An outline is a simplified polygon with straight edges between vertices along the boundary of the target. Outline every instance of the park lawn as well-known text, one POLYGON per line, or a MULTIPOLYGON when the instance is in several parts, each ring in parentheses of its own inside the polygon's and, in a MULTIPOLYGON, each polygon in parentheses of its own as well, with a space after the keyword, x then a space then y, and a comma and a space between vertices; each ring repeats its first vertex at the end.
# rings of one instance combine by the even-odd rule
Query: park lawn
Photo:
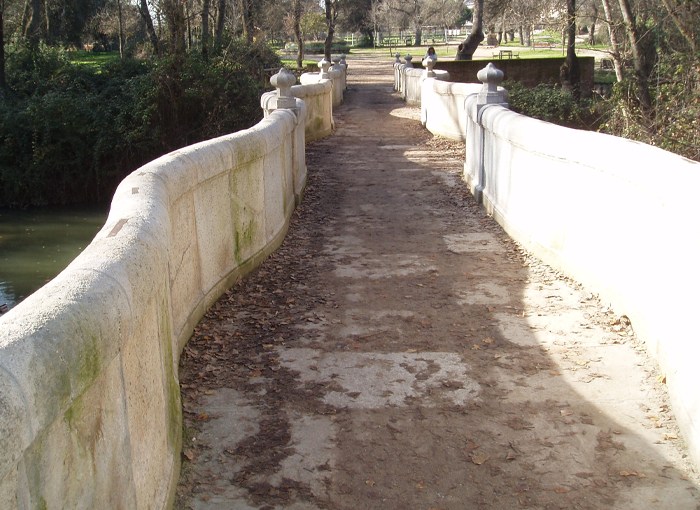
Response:
POLYGON ((86 65, 98 67, 108 62, 119 58, 119 52, 117 51, 96 53, 82 50, 76 50, 67 52, 70 61, 75 64, 86 65))

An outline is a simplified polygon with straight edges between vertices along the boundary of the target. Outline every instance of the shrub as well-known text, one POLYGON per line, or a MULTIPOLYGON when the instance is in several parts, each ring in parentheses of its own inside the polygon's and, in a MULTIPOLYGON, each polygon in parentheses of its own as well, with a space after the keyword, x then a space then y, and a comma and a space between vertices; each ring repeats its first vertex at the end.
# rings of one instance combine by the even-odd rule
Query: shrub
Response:
POLYGON ((595 106, 590 100, 582 100, 578 104, 573 97, 562 90, 559 85, 547 84, 539 84, 533 88, 525 86, 518 82, 510 82, 506 81, 503 85, 509 90, 509 106, 514 111, 535 118, 567 127, 587 129, 594 128, 597 124, 595 106))
POLYGON ((0 206, 19 206, 102 201, 110 198, 119 182, 134 169, 148 161, 180 147, 249 127, 263 117, 258 98, 264 90, 265 68, 279 66, 279 59, 273 51, 260 44, 247 45, 239 41, 228 41, 226 45, 214 50, 208 60, 197 54, 179 58, 163 58, 147 62, 131 59, 115 60, 98 67, 71 64, 62 52, 50 48, 20 49, 8 60, 7 73, 10 89, 0 104, 0 206))

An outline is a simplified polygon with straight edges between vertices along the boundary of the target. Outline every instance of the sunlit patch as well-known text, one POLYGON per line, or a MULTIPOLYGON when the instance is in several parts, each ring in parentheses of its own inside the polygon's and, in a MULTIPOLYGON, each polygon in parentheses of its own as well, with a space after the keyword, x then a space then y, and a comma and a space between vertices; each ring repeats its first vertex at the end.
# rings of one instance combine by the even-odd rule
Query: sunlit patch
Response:
POLYGON ((402 108, 397 108, 391 111, 390 114, 395 117, 403 118, 420 121, 421 113, 420 108, 411 107, 400 107, 402 108))

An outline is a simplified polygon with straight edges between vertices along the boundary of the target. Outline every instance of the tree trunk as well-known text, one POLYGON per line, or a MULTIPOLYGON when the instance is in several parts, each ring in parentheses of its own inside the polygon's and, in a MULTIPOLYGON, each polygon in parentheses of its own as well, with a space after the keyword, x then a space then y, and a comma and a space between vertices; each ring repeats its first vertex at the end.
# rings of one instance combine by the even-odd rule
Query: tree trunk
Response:
POLYGON ((518 27, 519 35, 520 46, 525 46, 524 34, 523 30, 523 26, 522 25, 518 27))
POLYGON ((484 40, 483 25, 483 8, 484 0, 476 0, 473 13, 473 26, 470 34, 463 42, 459 44, 455 60, 472 60, 473 55, 480 43, 484 40))
POLYGON ((34 45, 38 44, 40 39, 40 22, 41 4, 41 0, 31 0, 31 15, 25 35, 29 42, 34 45))
POLYGON ((123 48, 124 44, 123 29, 123 22, 122 9, 121 0, 117 0, 118 16, 118 24, 119 50, 120 58, 123 59, 123 48))
POLYGON ((608 32, 610 43, 612 50, 611 54, 613 61, 615 71, 618 82, 622 82, 624 77, 623 74, 620 52, 620 46, 617 37, 617 33, 613 24, 609 0, 601 0, 603 6, 606 24, 608 32))
POLYGON ((414 46, 420 46, 422 43, 422 26, 420 22, 420 21, 416 23, 415 32, 415 37, 414 46))
POLYGON ((531 29, 530 25, 527 25, 524 27, 525 31, 525 46, 529 47, 532 46, 531 29))
POLYGON ((575 51, 576 21, 576 0, 567 0, 567 47, 566 62, 561 66, 560 72, 562 83, 562 89, 572 95, 577 102, 580 98, 580 70, 578 60, 575 51))
POLYGON ((208 55, 208 49, 209 27, 209 16, 210 4, 211 0, 203 0, 203 5, 201 18, 202 26, 201 44, 203 57, 206 59, 208 55))
POLYGON ((644 51, 640 42, 635 18, 629 0, 619 0, 619 4, 621 9, 626 32, 632 54, 638 91, 638 97, 641 107, 645 114, 649 114, 651 109, 651 100, 648 82, 649 74, 644 51))
POLYGON ((217 16, 216 33, 216 38, 217 42, 220 42, 223 35, 224 24, 225 20, 226 6, 226 0, 218 0, 217 16))
POLYGON ((187 19, 184 10, 184 4, 177 0, 166 0, 164 7, 164 14, 166 19, 166 23, 169 31, 170 43, 170 51, 175 55, 184 55, 186 51, 186 27, 187 19))
POLYGON ((146 26, 146 29, 155 54, 158 54, 160 50, 159 45, 159 39, 155 31, 152 19, 150 13, 148 9, 147 0, 140 0, 138 7, 139 12, 146 26))
POLYGON ((327 25, 327 33, 326 38, 324 44, 324 56, 327 61, 331 62, 331 55, 333 35, 334 35, 335 21, 333 14, 332 0, 325 0, 325 13, 327 25))
POLYGON ((45 29, 46 31, 45 37, 47 38, 45 40, 47 45, 51 45, 52 41, 50 30, 49 4, 48 0, 44 0, 45 29))
POLYGON ((678 2, 672 6, 670 0, 663 0, 663 2, 681 34, 685 37, 689 44, 693 54, 697 54, 698 50, 697 30, 696 25, 697 21, 700 16, 699 12, 700 7, 697 2, 678 2), (682 11, 683 16, 677 12, 682 11))
POLYGON ((300 26, 302 15, 302 8, 303 10, 302 0, 294 0, 292 8, 293 8, 293 28, 295 39, 297 43, 298 49, 296 62, 299 69, 302 69, 303 65, 304 49, 304 42, 300 26))
POLYGON ((592 23, 589 32, 589 45, 594 46, 596 42, 595 37, 596 26, 596 22, 598 18, 598 9, 594 0, 592 3, 592 12, 593 10, 592 23))
POLYGON ((2 94, 7 88, 5 73, 5 55, 4 32, 4 16, 5 2, 4 0, 0 0, 0 99, 2 98, 2 94))
POLYGON ((253 42, 253 36, 251 24, 250 13, 250 6, 249 4, 250 0, 241 0, 241 9, 243 21, 243 35, 245 39, 249 44, 253 42))

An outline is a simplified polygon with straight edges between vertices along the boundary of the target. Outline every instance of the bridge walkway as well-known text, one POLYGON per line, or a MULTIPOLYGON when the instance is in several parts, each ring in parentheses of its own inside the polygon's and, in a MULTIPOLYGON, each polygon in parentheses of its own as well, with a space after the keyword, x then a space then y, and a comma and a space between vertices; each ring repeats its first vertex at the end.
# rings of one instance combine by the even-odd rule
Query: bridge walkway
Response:
POLYGON ((186 430, 176 508, 241 510, 362 509, 618 509, 698 509, 697 483, 665 397, 663 379, 626 323, 588 291, 525 254, 472 199, 461 179, 463 156, 461 144, 434 138, 419 126, 418 109, 407 107, 393 92, 390 59, 382 62, 350 60, 349 91, 345 104, 335 111, 336 133, 308 147, 309 185, 282 247, 255 272, 233 288, 207 313, 184 352, 180 369, 186 430))

